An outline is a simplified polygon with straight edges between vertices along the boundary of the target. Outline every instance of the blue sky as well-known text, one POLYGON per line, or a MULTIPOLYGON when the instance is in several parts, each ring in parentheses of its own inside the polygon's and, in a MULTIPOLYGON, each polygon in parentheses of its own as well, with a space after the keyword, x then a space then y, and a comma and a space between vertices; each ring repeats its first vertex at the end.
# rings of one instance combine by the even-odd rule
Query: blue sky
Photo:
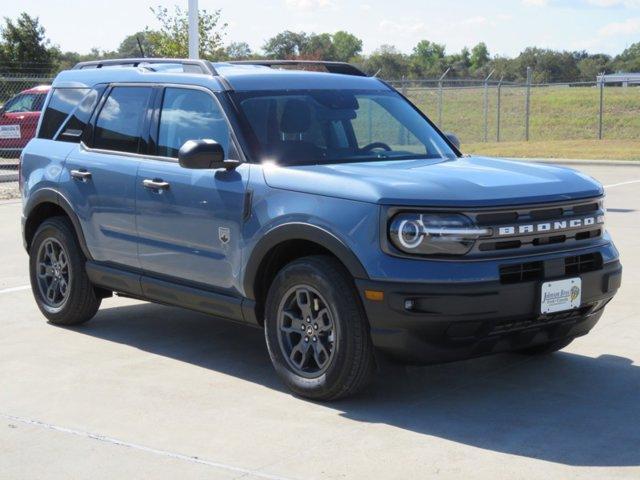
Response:
MULTIPOLYGON (((323 32, 347 30, 363 39, 365 52, 370 52, 383 44, 393 44, 406 53, 422 38, 446 44, 448 53, 458 51, 464 46, 472 46, 481 41, 486 42, 492 54, 514 55, 529 45, 565 50, 583 50, 615 54, 640 39, 640 0, 451 0, 447 1, 425 0, 199 0, 200 7, 210 10, 221 8, 224 20, 229 23, 227 41, 246 41, 255 49, 259 49, 267 38, 284 29, 323 32)), ((64 50, 86 52, 92 47, 114 50, 125 35, 156 23, 148 7, 156 5, 172 6, 177 4, 186 7, 188 1, 136 0, 67 0, 63 2, 48 0, 25 0, 9 2, 4 0, 1 15, 13 17, 23 10, 40 17, 50 39, 64 50)))

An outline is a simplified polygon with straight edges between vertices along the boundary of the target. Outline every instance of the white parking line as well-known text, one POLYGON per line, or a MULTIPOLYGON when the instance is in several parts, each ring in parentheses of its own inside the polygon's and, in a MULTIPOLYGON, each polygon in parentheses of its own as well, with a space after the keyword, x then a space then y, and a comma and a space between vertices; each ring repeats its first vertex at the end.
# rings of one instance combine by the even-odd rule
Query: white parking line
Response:
POLYGON ((5 289, 0 290, 0 294, 11 293, 31 289, 30 285, 22 285, 24 286, 13 287, 5 289))
POLYGON ((98 434, 76 430, 47 423, 40 421, 12 415, 0 413, 0 416, 8 420, 36 426, 56 431, 73 435, 92 439, 111 444, 135 449, 161 456, 205 465, 243 474, 271 480, 290 480, 285 477, 263 473, 258 471, 207 460, 194 456, 190 456, 144 446, 128 442, 118 439, 98 434))
POLYGON ((605 185, 604 188, 610 188, 620 186, 637 183, 640 183, 640 179, 638 180, 634 180, 623 182, 618 183, 609 185, 605 185))

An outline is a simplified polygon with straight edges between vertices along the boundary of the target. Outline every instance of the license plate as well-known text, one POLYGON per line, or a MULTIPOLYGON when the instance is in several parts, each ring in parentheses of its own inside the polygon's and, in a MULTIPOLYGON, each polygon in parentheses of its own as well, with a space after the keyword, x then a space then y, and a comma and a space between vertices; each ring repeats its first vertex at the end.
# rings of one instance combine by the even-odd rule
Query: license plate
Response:
POLYGON ((571 278, 568 279, 542 283, 541 291, 541 313, 544 314, 569 310, 579 308, 581 301, 581 296, 582 292, 581 285, 581 278, 571 278))
POLYGON ((21 132, 20 125, 0 125, 0 139, 21 139, 21 132))

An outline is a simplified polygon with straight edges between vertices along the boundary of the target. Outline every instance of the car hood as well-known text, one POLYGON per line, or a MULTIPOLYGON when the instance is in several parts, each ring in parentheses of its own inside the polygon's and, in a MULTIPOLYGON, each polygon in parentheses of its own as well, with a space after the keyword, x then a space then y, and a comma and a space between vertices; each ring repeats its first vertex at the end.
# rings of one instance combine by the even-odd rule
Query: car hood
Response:
POLYGON ((270 187, 275 188, 387 205, 440 206, 454 206, 476 207, 540 203, 585 198, 602 195, 603 187, 591 177, 572 169, 542 164, 477 157, 463 157, 455 160, 404 160, 282 167, 278 166, 264 166, 265 180, 270 187))

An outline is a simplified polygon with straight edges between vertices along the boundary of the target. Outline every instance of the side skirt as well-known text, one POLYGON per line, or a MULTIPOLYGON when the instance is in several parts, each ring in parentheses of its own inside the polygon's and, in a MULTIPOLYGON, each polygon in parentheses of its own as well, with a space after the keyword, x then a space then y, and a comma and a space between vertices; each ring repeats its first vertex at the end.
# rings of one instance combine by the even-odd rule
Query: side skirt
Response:
POLYGON ((142 274, 128 271, 110 266, 106 266, 92 261, 86 261, 86 270, 90 280, 96 286, 146 301, 185 308, 218 317, 259 327, 255 314, 255 302, 243 297, 227 295, 159 279, 142 274))

